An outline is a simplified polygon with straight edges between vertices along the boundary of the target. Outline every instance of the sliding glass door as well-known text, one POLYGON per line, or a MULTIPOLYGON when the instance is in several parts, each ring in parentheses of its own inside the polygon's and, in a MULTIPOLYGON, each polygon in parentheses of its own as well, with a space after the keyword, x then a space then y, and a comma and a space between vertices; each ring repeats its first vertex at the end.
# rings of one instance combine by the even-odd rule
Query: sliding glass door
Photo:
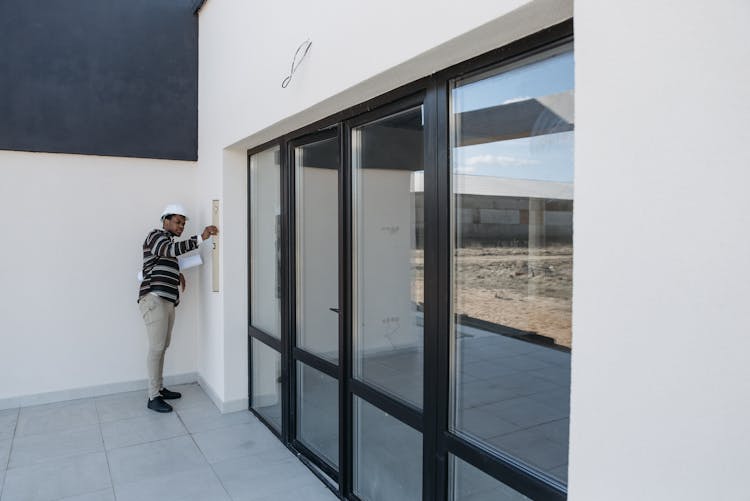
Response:
POLYGON ((313 462, 334 480, 338 477, 339 451, 339 311, 339 141, 335 130, 293 142, 290 147, 294 192, 294 265, 295 333, 292 353, 294 376, 294 439, 313 462))
POLYGON ((564 500, 567 495, 568 447, 573 273, 573 170, 574 102, 572 23, 565 23, 492 53, 441 72, 249 151, 250 289, 250 407, 340 498, 355 501, 417 501, 564 500))
POLYGON ((351 128, 352 250, 352 285, 353 427, 353 492, 363 500, 382 501, 408 501, 422 498, 422 432, 424 329, 423 315, 424 251, 424 230, 423 181, 425 172, 424 157, 424 122, 421 98, 414 102, 406 102, 392 109, 361 117, 351 128))

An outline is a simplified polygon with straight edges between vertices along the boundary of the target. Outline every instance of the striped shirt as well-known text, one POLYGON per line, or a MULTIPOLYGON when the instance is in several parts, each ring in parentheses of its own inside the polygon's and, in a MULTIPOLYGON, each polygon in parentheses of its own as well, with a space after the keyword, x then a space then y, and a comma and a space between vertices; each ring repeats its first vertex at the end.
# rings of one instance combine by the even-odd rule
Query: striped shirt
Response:
POLYGON ((154 229, 148 235, 143 244, 143 279, 140 288, 138 301, 148 293, 153 293, 177 305, 179 304, 179 266, 177 257, 185 253, 198 249, 200 244, 199 237, 194 235, 187 240, 175 242, 172 234, 162 229, 154 229))

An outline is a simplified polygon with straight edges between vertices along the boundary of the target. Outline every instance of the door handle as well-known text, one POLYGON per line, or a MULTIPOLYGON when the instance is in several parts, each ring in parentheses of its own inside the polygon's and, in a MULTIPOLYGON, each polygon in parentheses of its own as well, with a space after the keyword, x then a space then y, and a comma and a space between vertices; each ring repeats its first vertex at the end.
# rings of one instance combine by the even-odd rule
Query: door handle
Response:
POLYGON ((336 308, 331 307, 329 310, 338 314, 342 313, 341 312, 340 308, 336 308))

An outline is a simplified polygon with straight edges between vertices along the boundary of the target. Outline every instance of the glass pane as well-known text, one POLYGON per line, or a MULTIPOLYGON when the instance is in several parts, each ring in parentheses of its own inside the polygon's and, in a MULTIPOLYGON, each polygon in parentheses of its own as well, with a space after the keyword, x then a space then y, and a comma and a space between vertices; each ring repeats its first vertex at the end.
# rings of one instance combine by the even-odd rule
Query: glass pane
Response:
POLYGON ((338 468, 338 435, 339 431, 338 408, 338 381, 297 361, 298 396, 297 401, 297 436, 298 440, 334 467, 338 468))
POLYGON ((330 309, 338 307, 338 142, 335 138, 296 148, 295 155, 297 194, 296 214, 297 234, 297 340, 298 346, 333 362, 338 363, 338 327, 339 315, 330 309))
POLYGON ((395 419, 386 413, 355 396, 353 400, 355 425, 353 450, 354 466, 354 493, 364 501, 412 501, 422 499, 422 434, 395 419))
POLYGON ((256 339, 251 338, 252 346, 252 408, 273 425, 277 430, 281 432, 281 358, 279 353, 256 339))
POLYGON ((462 460, 451 455, 451 484, 450 492, 452 501, 531 501, 530 499, 462 460))
POLYGON ((573 52, 566 48, 510 68, 502 68, 454 82, 451 95, 453 196, 453 305, 455 320, 452 336, 452 429, 484 446, 503 451, 564 482, 567 475, 571 337, 573 178, 573 52))
POLYGON ((279 147, 252 155, 250 162, 250 226, 251 238, 250 242, 251 308, 251 325, 273 336, 280 338, 280 305, 281 291, 280 270, 281 250, 280 246, 281 224, 280 181, 279 147))
POLYGON ((353 172, 354 272, 354 376, 418 407, 422 406, 423 343, 422 308, 424 211, 423 206, 423 114, 420 106, 354 129, 352 139, 353 172))

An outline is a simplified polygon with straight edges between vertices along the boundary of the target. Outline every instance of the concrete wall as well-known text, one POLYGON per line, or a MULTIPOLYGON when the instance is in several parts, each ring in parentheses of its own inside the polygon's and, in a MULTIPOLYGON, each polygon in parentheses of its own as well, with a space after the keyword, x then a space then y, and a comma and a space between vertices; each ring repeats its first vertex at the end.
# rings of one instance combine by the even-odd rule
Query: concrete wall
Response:
MULTIPOLYGON (((196 207, 194 196, 195 163, 191 162, 0 151, 0 211, 3 215, 2 232, 4 241, 0 255, 0 373, 0 408, 145 387, 147 339, 136 301, 138 288, 136 277, 142 261, 141 243, 150 229, 160 226, 159 216, 165 204, 178 200, 193 212, 196 207)), ((188 288, 179 307, 172 343, 165 362, 165 374, 195 381, 197 361, 196 327, 199 274, 194 271, 187 271, 188 288)), ((186 233, 194 234, 197 229, 196 220, 189 221, 186 233)))
POLYGON ((746 125, 750 107, 750 36, 745 25, 750 16, 750 4, 742 0, 669 2, 577 0, 575 16, 576 42, 576 133, 572 407, 569 499, 574 501, 603 500, 735 500, 748 498, 746 476, 749 466, 750 332, 747 325, 750 242, 750 214, 745 208, 750 177, 750 128, 746 125))

